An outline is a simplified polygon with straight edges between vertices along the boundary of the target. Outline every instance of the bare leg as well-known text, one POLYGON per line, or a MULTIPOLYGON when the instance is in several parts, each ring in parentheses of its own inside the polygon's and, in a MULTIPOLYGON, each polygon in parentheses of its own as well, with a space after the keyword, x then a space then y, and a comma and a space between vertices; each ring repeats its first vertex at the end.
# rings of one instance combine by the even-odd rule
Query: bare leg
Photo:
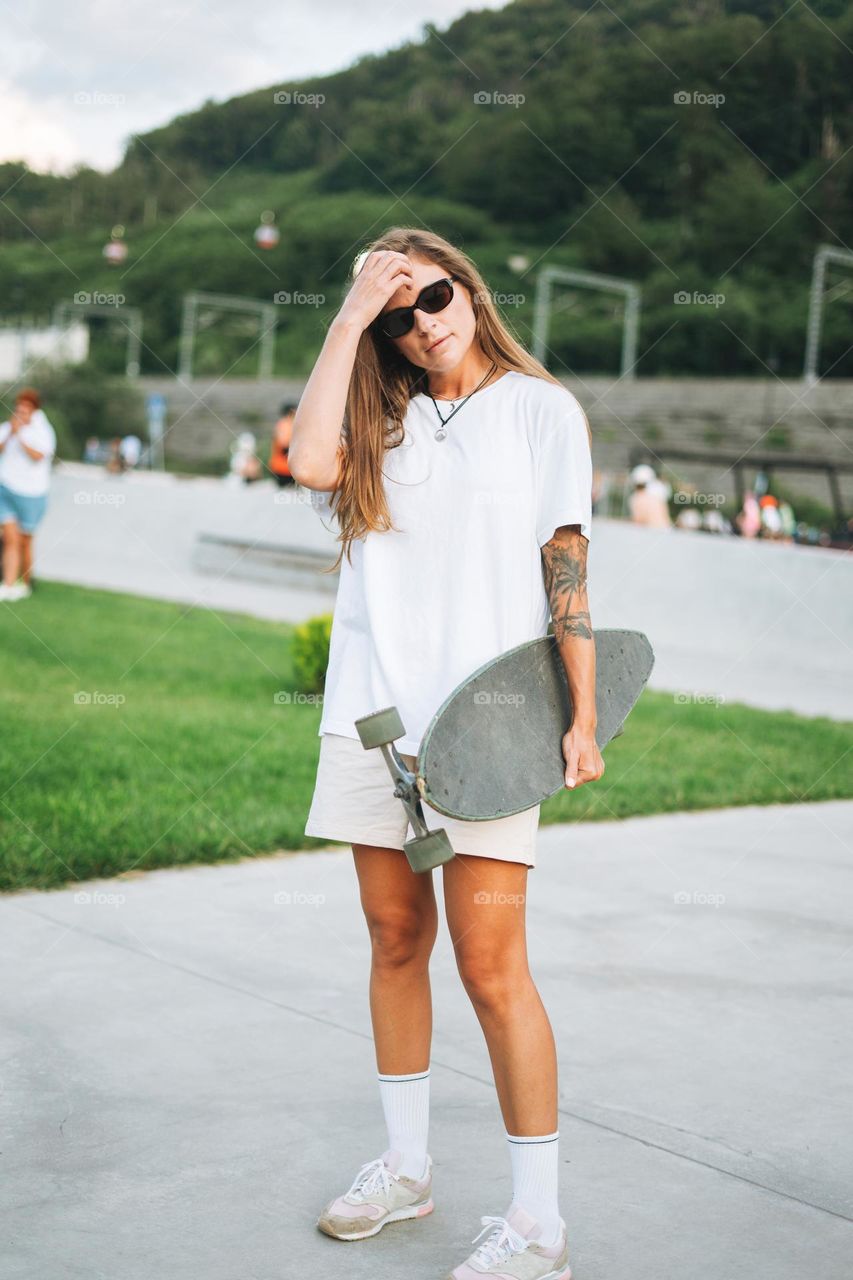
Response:
POLYGON ((556 1049, 550 1022, 528 968, 525 923, 527 868, 525 864, 460 854, 443 866, 446 914, 459 972, 486 1038, 506 1132, 518 1136, 536 1136, 555 1132, 558 1126, 556 1049))
POLYGON ((403 1074, 425 1071, 429 1066, 432 1029, 432 1010, 428 963, 437 933, 438 915, 431 873, 413 873, 403 850, 353 844, 353 853, 360 887, 361 901, 371 938, 372 954, 369 995, 378 1071, 382 1074, 403 1074))
POLYGON ((5 585, 12 586, 16 583, 19 572, 20 554, 20 530, 14 519, 3 523, 3 580, 5 585))
POLYGON ((30 534, 20 533, 20 566, 19 573, 25 583, 30 586, 32 570, 32 557, 33 539, 34 535, 30 534))

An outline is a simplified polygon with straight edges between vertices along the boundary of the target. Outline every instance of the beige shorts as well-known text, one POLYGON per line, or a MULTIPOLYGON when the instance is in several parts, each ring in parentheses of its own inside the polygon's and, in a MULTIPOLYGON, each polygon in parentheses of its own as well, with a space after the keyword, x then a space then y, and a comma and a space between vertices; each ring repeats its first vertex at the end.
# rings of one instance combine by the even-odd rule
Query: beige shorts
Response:
MULTIPOLYGON (((402 849, 406 840, 413 834, 403 804, 393 793, 393 780, 380 750, 365 750, 359 739, 323 733, 314 794, 305 829, 308 836, 351 844, 355 843, 402 849)), ((422 802, 423 813, 428 829, 445 828, 455 853, 477 855, 534 866, 540 805, 504 818, 481 821, 467 821, 446 817, 422 802)), ((403 754, 407 767, 414 769, 415 757, 403 754)))

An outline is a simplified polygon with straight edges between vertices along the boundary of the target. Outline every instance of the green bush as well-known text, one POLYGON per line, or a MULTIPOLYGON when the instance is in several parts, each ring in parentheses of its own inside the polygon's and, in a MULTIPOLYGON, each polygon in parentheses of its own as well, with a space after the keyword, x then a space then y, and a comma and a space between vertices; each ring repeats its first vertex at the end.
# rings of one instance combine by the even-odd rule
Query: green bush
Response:
POLYGON ((301 692, 319 693, 323 691, 328 662, 332 621, 332 614, 325 614, 310 619, 295 628, 292 643, 292 655, 294 678, 301 692))

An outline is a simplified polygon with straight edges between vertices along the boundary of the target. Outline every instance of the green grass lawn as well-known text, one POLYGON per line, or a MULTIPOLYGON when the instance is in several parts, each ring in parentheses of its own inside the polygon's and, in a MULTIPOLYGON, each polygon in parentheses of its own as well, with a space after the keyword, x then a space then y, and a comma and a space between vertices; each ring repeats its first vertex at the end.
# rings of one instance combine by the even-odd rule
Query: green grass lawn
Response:
MULTIPOLYGON (((220 861, 276 850, 318 847, 322 842, 303 836, 319 750, 319 705, 275 698, 295 691, 289 653, 291 627, 236 615, 50 583, 39 583, 32 599, 0 608, 0 890, 58 887, 88 878, 187 863, 220 861)), ((562 792, 543 805, 542 821, 599 820, 669 811, 847 797, 853 793, 853 773, 845 756, 853 744, 850 724, 726 705, 680 703, 671 695, 646 691, 622 735, 607 748, 605 778, 574 793, 562 792)))

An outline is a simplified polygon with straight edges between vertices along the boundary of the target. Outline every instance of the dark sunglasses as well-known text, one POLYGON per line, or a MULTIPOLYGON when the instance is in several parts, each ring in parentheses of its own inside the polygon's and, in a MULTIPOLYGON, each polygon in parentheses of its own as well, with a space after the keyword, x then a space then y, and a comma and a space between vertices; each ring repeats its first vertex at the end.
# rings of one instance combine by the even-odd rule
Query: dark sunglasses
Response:
POLYGON ((410 332, 414 324, 414 311, 420 310, 430 314, 435 314, 445 309, 454 297, 453 282, 457 278, 452 276, 434 282, 422 289, 412 305, 395 309, 379 316, 373 323, 373 327, 387 338, 398 338, 410 332))

